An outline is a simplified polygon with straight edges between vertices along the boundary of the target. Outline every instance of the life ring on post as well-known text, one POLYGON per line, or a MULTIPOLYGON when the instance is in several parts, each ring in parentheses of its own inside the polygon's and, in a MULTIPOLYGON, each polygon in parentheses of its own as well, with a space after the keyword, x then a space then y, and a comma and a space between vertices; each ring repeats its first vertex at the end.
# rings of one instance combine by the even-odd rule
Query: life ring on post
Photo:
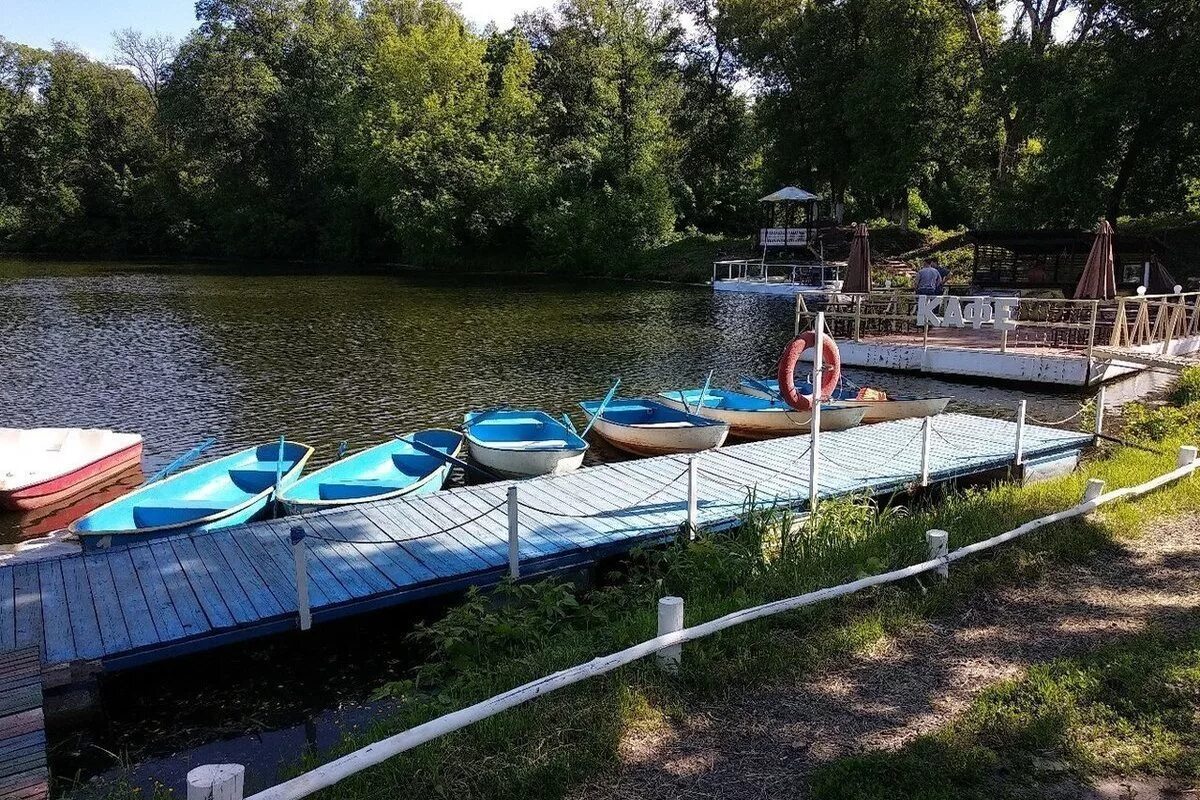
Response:
MULTIPOLYGON (((807 350, 815 346, 816 334, 809 330, 792 340, 785 349, 779 361, 777 375, 781 398, 792 408, 799 411, 810 411, 813 406, 813 399, 797 390, 795 383, 795 371, 802 355, 807 350)), ((822 339, 822 360, 823 372, 820 383, 820 398, 823 402, 831 397, 839 384, 841 367, 840 352, 834 338, 826 334, 822 339)))

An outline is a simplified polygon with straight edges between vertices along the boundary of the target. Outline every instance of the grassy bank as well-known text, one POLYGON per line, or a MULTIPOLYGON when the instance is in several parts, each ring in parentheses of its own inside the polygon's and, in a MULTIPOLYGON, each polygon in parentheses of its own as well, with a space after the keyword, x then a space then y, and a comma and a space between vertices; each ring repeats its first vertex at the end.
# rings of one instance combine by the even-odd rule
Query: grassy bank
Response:
POLYGON ((1052 786, 1109 775, 1148 775, 1183 785, 1194 785, 1200 774, 1200 634, 1172 638, 1159 632, 1152 632, 1081 658, 1063 659, 1033 667, 1022 680, 1004 682, 983 693, 958 720, 944 729, 918 738, 899 751, 842 759, 820 770, 813 780, 813 796, 821 800, 880 800, 897 797, 968 800, 1041 796, 1052 786))
MULTIPOLYGON (((501 588, 498 598, 474 594, 418 635, 434 657, 413 673, 401 675, 378 691, 402 700, 398 712, 347 739, 332 753, 308 754, 289 774, 546 674, 645 639, 655 631, 655 600, 669 593, 685 597, 689 625, 742 608, 922 560, 925 555, 924 531, 934 527, 950 530, 952 547, 976 541, 1077 503, 1088 478, 1101 477, 1110 489, 1142 482, 1173 467, 1178 444, 1197 440, 1200 406, 1135 412, 1129 436, 1163 435, 1153 444, 1159 453, 1123 447, 1089 463, 1076 474, 1026 487, 1007 485, 950 495, 927 507, 878 511, 861 502, 828 503, 814 528, 797 528, 777 514, 753 513, 738 530, 639 554, 596 588, 582 590, 552 581, 501 588)), ((679 711, 685 701, 716 697, 729 690, 793 678, 828 665, 920 621, 946 612, 988 586, 1034 577, 1051 564, 1085 559, 1114 546, 1121 536, 1135 536, 1157 516, 1200 507, 1200 480, 1173 485, 1137 504, 1117 504, 1092 517, 1066 522, 954 569, 952 581, 937 587, 912 581, 739 627, 686 647, 681 674, 668 678, 648 663, 640 663, 536 701, 426 745, 342 783, 322 796, 368 800, 380 796, 554 798, 616 763, 621 736, 640 728, 653 728, 679 711)), ((126 788, 110 787, 107 798, 133 796, 126 788)))

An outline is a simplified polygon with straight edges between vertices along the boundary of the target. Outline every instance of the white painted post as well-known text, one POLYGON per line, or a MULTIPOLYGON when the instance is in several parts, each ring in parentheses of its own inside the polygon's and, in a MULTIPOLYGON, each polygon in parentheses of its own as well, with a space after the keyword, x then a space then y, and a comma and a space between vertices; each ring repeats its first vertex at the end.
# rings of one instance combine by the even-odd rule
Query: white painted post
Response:
POLYGON ((1098 438, 1102 434, 1105 408, 1105 388, 1103 384, 1098 388, 1094 403, 1095 412, 1094 433, 1098 438))
POLYGON ((921 465, 921 471, 920 486, 925 487, 929 486, 930 476, 930 465, 931 439, 933 418, 928 416, 923 419, 922 436, 921 465))
POLYGON ((508 531, 508 550, 509 572, 511 578, 516 579, 520 577, 519 554, 519 524, 518 487, 514 485, 509 487, 507 497, 508 531))
POLYGON ((687 525, 689 530, 689 538, 694 539, 696 534, 697 522, 698 492, 697 488, 698 476, 698 459, 694 456, 689 458, 688 469, 687 525))
POLYGON ((295 580, 297 591, 297 603, 300 630, 305 631, 311 628, 311 613, 308 586, 307 559, 306 546, 304 542, 305 532, 302 526, 293 526, 290 532, 295 568, 295 580))
POLYGON ((927 531, 926 535, 930 560, 939 559, 943 560, 936 570, 939 577, 943 579, 948 578, 948 562, 944 561, 948 552, 948 540, 949 534, 946 530, 933 529, 927 531))
POLYGON ((1083 502, 1085 503, 1093 501, 1104 493, 1105 482, 1101 479, 1093 478, 1088 481, 1083 496, 1083 502))
POLYGON ((1023 461, 1023 443, 1027 401, 1023 398, 1019 403, 1017 413, 1015 443, 1015 451, 1014 464, 1019 467, 1023 461))
POLYGON ((814 325, 815 343, 813 362, 813 399, 810 417, 810 440, 809 511, 810 515, 816 514, 819 493, 818 482, 819 442, 822 396, 821 387, 823 373, 823 360, 824 312, 816 312, 814 325))
POLYGON ((1193 463, 1197 460, 1197 447, 1193 446, 1181 446, 1178 454, 1177 463, 1177 467, 1182 467, 1187 466, 1193 463))
POLYGON ((187 772, 187 800, 243 800, 245 767, 238 764, 218 764, 197 767, 187 772))
MULTIPOLYGON (((670 596, 662 598, 658 601, 658 636, 683 630, 684 610, 684 600, 679 597, 670 596)), ((682 645, 672 645, 658 650, 656 654, 656 660, 659 667, 667 672, 676 672, 681 661, 682 653, 682 645)))

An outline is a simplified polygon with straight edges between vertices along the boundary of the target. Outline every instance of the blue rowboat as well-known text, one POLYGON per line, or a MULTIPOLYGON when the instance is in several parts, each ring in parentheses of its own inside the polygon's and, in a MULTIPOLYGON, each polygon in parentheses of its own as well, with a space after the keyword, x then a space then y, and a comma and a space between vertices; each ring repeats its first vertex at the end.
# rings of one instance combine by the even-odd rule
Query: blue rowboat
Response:
MULTIPOLYGON (((359 452, 305 476, 281 492, 277 499, 288 513, 297 513, 370 501, 390 499, 402 496, 427 494, 441 489, 451 470, 450 462, 418 450, 406 441, 396 439, 359 452)), ((459 456, 464 438, 462 433, 452 430, 433 428, 402 437, 419 442, 454 457, 459 456)))
POLYGON ((278 482, 281 489, 295 482, 312 452, 308 445, 286 442, 260 445, 189 469, 154 483, 150 483, 95 510, 73 523, 69 528, 81 541, 85 550, 138 542, 162 536, 196 533, 248 522, 266 508, 278 482))
MULTIPOLYGON (((761 439, 796 435, 809 432, 811 427, 811 412, 793 410, 781 401, 775 401, 723 389, 713 389, 704 394, 701 402, 702 389, 662 391, 659 396, 664 403, 674 408, 690 411, 704 417, 727 423, 733 436, 746 439, 761 439)), ((821 431, 840 430, 857 426, 861 421, 866 410, 859 406, 844 406, 834 407, 828 404, 821 404, 821 431)))
POLYGON ((613 399, 600 411, 601 401, 586 401, 578 404, 590 418, 601 412, 593 427, 596 433, 621 451, 647 456, 697 452, 721 446, 729 433, 729 424, 683 411, 650 399, 613 399))
MULTIPOLYGON (((948 396, 932 397, 906 397, 859 395, 859 390, 839 387, 827 403, 832 406, 860 406, 866 409, 863 420, 864 424, 893 420, 934 416, 943 412, 952 398, 948 396)), ((779 399, 779 385, 776 379, 755 380, 743 378, 740 385, 746 394, 766 399, 779 399)), ((811 382, 797 381, 796 386, 801 394, 812 395, 811 382)))
POLYGON ((521 478, 571 472, 581 465, 589 444, 558 420, 541 411, 532 410, 494 409, 486 411, 467 413, 463 425, 471 458, 480 465, 504 476, 521 478))

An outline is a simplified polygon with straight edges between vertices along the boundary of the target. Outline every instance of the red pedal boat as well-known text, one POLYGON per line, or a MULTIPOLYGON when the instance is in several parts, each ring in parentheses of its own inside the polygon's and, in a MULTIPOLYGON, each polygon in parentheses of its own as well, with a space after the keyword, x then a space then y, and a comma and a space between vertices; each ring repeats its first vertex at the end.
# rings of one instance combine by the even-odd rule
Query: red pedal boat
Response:
POLYGON ((11 510, 29 510, 58 502, 70 496, 111 480, 140 461, 143 444, 140 434, 117 433, 110 430, 53 428, 25 429, 0 428, 0 508, 11 510))

